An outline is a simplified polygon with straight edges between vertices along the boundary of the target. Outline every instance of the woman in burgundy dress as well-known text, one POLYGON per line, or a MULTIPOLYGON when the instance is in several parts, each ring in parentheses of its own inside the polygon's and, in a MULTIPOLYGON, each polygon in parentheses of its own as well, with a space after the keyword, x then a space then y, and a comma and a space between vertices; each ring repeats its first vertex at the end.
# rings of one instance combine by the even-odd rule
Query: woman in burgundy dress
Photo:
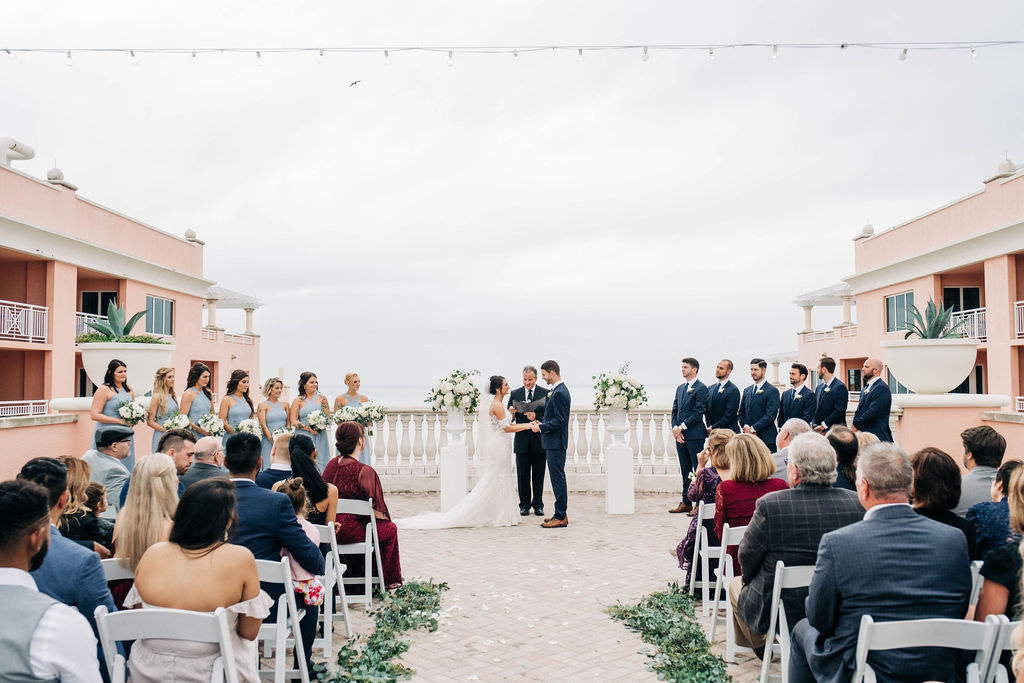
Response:
MULTIPOLYGON (((729 463, 725 455, 725 446, 735 433, 728 429, 713 429, 710 434, 705 449, 698 455, 698 468, 688 489, 688 499, 695 502, 695 508, 700 501, 709 504, 715 504, 717 489, 723 478, 728 478, 729 463)), ((693 556, 698 530, 695 510, 684 539, 677 545, 675 552, 680 568, 684 571, 684 584, 689 585, 691 571, 698 571, 700 567, 694 568, 690 566, 693 556)), ((715 547, 720 543, 715 531, 715 523, 712 517, 702 523, 708 532, 709 543, 715 547)), ((717 565, 716 560, 711 568, 717 565)))
MULTIPOLYGON (((324 481, 338 487, 338 500, 368 500, 372 498, 377 530, 380 541, 384 583, 388 589, 396 588, 403 583, 400 564, 397 529, 390 517, 378 475, 372 467, 361 462, 352 455, 361 452, 365 439, 362 425, 354 422, 344 422, 336 429, 336 444, 338 455, 328 463, 323 472, 324 481)), ((358 543, 365 539, 365 527, 370 521, 368 517, 348 514, 338 514, 335 519, 338 525, 337 540, 339 544, 358 543)), ((362 574, 362 556, 346 556, 347 574, 357 576, 362 574)))
MULTIPOLYGON (((750 522, 758 499, 768 493, 789 488, 787 482, 772 477, 776 470, 776 465, 769 450, 757 436, 750 434, 740 434, 733 437, 726 446, 725 453, 729 463, 730 478, 721 482, 716 492, 715 527, 716 535, 721 538, 725 523, 732 528, 745 526, 750 522)), ((726 551, 732 559, 734 576, 741 575, 737 546, 729 546, 726 551)))

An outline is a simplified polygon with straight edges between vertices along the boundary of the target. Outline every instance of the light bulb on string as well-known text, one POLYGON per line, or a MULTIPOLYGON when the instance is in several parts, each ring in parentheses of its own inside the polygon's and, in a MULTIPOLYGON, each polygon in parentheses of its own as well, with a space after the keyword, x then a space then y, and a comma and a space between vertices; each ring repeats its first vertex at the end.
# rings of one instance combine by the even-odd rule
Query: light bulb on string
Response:
POLYGON ((5 48, 6 55, 12 60, 16 59, 15 58, 15 53, 10 50, 5 48))
POLYGON ((778 46, 776 45, 772 45, 771 52, 771 57, 773 61, 777 60, 778 54, 778 46))
POLYGON ((132 65, 136 66, 140 63, 136 55, 134 50, 132 49, 133 50, 129 50, 130 58, 132 65))
POLYGON ((325 52, 324 48, 320 48, 319 51, 318 62, 322 64, 325 60, 325 52))
POLYGON ((197 61, 197 54, 196 50, 192 50, 191 55, 191 61, 194 65, 197 61))
POLYGON ((908 50, 907 48, 903 48, 901 52, 899 57, 900 61, 906 61, 908 54, 908 50))
POLYGON ((642 52, 641 59, 645 62, 649 60, 649 56, 648 47, 644 46, 642 52))
POLYGON ((391 62, 389 54, 389 50, 385 49, 383 55, 384 53, 384 62, 385 66, 390 66, 391 62))
POLYGON ((261 51, 256 51, 257 65, 257 66, 262 67, 264 63, 262 58, 261 51))
POLYGON ((972 59, 976 59, 977 55, 976 49, 972 46, 969 51, 969 53, 972 59))
POLYGON ((72 55, 70 51, 66 51, 66 56, 65 63, 67 67, 72 67, 73 65, 72 59, 72 55))
POLYGON ((453 51, 449 49, 448 54, 448 59, 447 63, 449 67, 455 66, 454 65, 454 58, 453 51))
POLYGON ((578 63, 582 63, 584 59, 583 56, 583 50, 582 48, 578 48, 577 55, 577 61, 578 63))
POLYGON ((708 57, 710 61, 714 61, 715 59, 715 53, 713 48, 709 48, 708 53, 708 57))
POLYGON ((513 59, 515 63, 518 63, 519 59, 519 55, 518 51, 514 51, 513 54, 513 59))

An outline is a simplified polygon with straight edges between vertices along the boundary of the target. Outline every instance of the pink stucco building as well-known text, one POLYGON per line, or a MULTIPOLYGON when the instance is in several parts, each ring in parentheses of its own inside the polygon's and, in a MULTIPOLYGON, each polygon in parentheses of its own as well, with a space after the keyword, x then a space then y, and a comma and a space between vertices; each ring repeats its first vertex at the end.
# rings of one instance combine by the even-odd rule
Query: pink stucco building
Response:
MULTIPOLYGON (((893 410, 894 435, 908 451, 927 445, 937 445, 957 457, 962 451, 957 434, 965 427, 988 423, 1009 441, 1008 456, 1024 457, 1024 190, 1024 170, 1005 160, 978 191, 876 235, 868 225, 854 240, 855 272, 838 284, 797 297, 794 301, 805 309, 805 329, 799 333, 799 360, 813 368, 823 354, 837 359, 837 376, 848 383, 853 401, 861 387, 860 368, 867 357, 885 358, 880 342, 903 339, 908 307, 915 304, 922 312, 930 298, 956 307, 955 321, 964 320, 963 335, 979 341, 974 371, 955 392, 964 394, 959 407, 908 405, 893 410), (814 330, 813 309, 820 306, 843 306, 842 322, 829 330, 814 330)), ((884 377, 895 394, 907 392, 886 369, 884 377)))
MULTIPOLYGON (((213 391, 223 393, 227 376, 236 368, 250 370, 254 392, 258 394, 260 343, 252 329, 253 311, 261 305, 257 299, 218 287, 203 275, 203 244, 191 231, 184 237, 173 235, 85 199, 55 168, 44 181, 26 174, 11 166, 10 140, 0 146, 0 480, 13 476, 24 460, 41 455, 82 454, 90 445, 93 427, 86 402, 83 411, 54 412, 48 403, 55 398, 90 397, 94 389, 85 374, 74 340, 77 334, 87 330, 86 319, 104 313, 111 299, 131 312, 149 311, 136 330, 163 336, 176 345, 172 356, 180 397, 190 364, 201 360, 213 370, 213 391), (247 330, 230 335, 216 325, 216 307, 246 309, 247 330)), ((139 397, 151 389, 153 378, 133 376, 129 366, 129 382, 139 397)), ((148 452, 152 431, 143 424, 135 427, 139 454, 148 452)))

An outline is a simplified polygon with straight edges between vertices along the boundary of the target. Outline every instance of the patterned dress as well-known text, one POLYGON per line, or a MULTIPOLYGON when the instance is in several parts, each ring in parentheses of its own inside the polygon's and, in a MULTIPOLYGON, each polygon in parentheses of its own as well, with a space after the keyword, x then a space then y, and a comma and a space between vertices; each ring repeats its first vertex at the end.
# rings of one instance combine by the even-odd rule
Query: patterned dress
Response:
MULTIPOLYGON (((715 504, 717 488, 721 482, 721 477, 713 467, 708 466, 699 470, 690 485, 687 494, 695 507, 701 502, 708 504, 715 504)), ((693 556, 698 532, 696 515, 691 520, 685 538, 677 545, 676 552, 680 568, 684 573, 684 584, 689 585, 691 571, 699 571, 699 565, 695 568, 690 566, 693 556)), ((715 547, 720 543, 715 530, 715 523, 713 518, 705 519, 703 525, 707 530, 709 543, 715 547)), ((712 569, 717 565, 717 560, 711 560, 713 564, 708 566, 712 569)), ((698 575, 698 579, 704 579, 698 575)))

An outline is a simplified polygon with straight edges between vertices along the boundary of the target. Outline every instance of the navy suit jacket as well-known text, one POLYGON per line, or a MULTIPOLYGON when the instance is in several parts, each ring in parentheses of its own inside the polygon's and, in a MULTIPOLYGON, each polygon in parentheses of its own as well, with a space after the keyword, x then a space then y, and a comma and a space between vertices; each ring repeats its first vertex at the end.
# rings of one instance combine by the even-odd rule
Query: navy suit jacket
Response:
POLYGON ((799 418, 811 425, 816 409, 816 394, 805 385, 800 388, 800 399, 796 398, 796 391, 792 388, 785 391, 781 397, 779 414, 777 420, 777 424, 780 429, 789 418, 799 418))
POLYGON ((756 385, 752 385, 745 388, 739 410, 738 419, 741 425, 749 425, 769 448, 774 448, 777 432, 775 421, 780 407, 780 394, 776 387, 767 381, 763 384, 760 394, 754 391, 756 385))
MULTIPOLYGON (((806 603, 807 623, 817 631, 814 643, 800 641, 817 681, 846 682, 852 676, 861 616, 869 613, 876 622, 928 618, 961 619, 968 608, 971 580, 966 538, 961 531, 917 514, 909 505, 879 508, 869 518, 823 535, 818 549, 817 560, 806 603)), ((867 658, 880 681, 958 680, 954 673, 957 651, 934 648, 876 651, 867 658)))
POLYGON ((707 437, 707 430, 703 420, 707 407, 707 400, 708 392, 707 388, 700 380, 695 378, 690 384, 682 384, 677 387, 672 409, 671 423, 672 427, 684 427, 684 438, 698 441, 707 437))
POLYGON ((824 384, 820 384, 815 389, 817 404, 812 426, 823 424, 826 428, 837 424, 845 426, 849 392, 845 384, 837 379, 833 380, 826 393, 824 384))
MULTIPOLYGON (((540 434, 527 430, 515 433, 513 440, 515 453, 525 453, 531 451, 531 442, 535 442, 533 448, 544 448, 540 443, 540 434)), ((526 402, 527 393, 525 387, 520 387, 510 392, 506 408, 511 408, 513 401, 526 402)), ((533 395, 534 400, 547 397, 550 391, 539 386, 534 386, 533 395)), ((514 418, 513 422, 517 424, 525 424, 531 422, 526 416, 517 411, 514 418)), ((536 412, 537 421, 543 421, 545 409, 543 405, 536 412)))
POLYGON ((283 470, 273 469, 268 467, 268 469, 264 470, 257 474, 255 481, 256 485, 267 490, 271 490, 274 484, 285 479, 291 478, 293 474, 291 470, 283 470))
POLYGON ((542 447, 547 451, 566 451, 568 443, 568 426, 570 414, 571 398, 568 390, 563 381, 549 393, 544 410, 544 418, 540 425, 542 447))
POLYGON ((257 560, 281 561, 281 548, 286 549, 303 568, 316 575, 323 575, 325 566, 324 557, 318 546, 311 541, 297 521, 291 502, 285 494, 264 489, 247 480, 235 480, 238 522, 236 530, 231 542, 248 548, 257 560))
POLYGON ((853 424, 858 430, 872 433, 883 442, 892 442, 893 439, 889 425, 889 420, 892 400, 890 389, 883 380, 878 379, 871 385, 869 390, 862 391, 853 420, 853 424))
POLYGON ((729 429, 736 433, 740 432, 737 416, 740 402, 740 392, 737 386, 730 381, 726 381, 723 387, 708 386, 708 396, 706 414, 706 422, 708 429, 729 429))

